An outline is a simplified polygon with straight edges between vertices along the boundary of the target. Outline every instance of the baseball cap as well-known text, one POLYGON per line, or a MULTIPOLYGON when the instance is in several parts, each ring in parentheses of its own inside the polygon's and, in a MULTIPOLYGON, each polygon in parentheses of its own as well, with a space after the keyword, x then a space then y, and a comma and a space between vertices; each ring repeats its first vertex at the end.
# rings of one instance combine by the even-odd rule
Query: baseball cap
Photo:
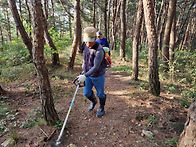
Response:
POLYGON ((94 42, 95 41, 96 33, 96 29, 93 27, 86 27, 84 30, 83 41, 86 42, 94 42))
POLYGON ((103 32, 99 31, 95 34, 98 36, 102 35, 102 33, 103 32))

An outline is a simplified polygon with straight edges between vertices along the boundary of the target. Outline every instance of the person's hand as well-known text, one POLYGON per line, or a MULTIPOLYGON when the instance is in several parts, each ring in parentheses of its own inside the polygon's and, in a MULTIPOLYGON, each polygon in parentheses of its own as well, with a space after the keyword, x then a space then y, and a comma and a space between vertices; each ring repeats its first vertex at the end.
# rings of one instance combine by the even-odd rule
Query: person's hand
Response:
POLYGON ((78 77, 78 81, 83 82, 85 81, 86 77, 85 75, 79 75, 78 77))

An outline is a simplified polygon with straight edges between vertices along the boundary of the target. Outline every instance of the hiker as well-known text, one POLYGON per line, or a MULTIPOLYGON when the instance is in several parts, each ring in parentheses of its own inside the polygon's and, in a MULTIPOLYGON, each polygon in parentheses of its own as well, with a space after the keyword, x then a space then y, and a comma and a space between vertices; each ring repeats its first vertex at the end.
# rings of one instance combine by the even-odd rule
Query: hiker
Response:
POLYGON ((90 106, 89 107, 89 111, 93 110, 97 102, 96 96, 95 95, 92 89, 94 85, 97 93, 97 95, 99 98, 100 106, 97 112, 96 116, 99 117, 103 116, 104 112, 104 108, 106 100, 106 94, 104 93, 105 81, 105 68, 104 51, 101 45, 97 42, 96 41, 96 29, 93 27, 88 27, 84 29, 83 39, 85 43, 83 51, 83 60, 84 58, 83 68, 84 74, 78 76, 78 80, 81 82, 84 82, 85 80, 85 85, 83 91, 84 96, 86 96, 91 102, 90 106))
POLYGON ((107 38, 106 38, 102 36, 102 32, 100 31, 99 30, 96 34, 97 38, 96 42, 100 43, 103 47, 108 47, 109 49, 109 44, 107 38))

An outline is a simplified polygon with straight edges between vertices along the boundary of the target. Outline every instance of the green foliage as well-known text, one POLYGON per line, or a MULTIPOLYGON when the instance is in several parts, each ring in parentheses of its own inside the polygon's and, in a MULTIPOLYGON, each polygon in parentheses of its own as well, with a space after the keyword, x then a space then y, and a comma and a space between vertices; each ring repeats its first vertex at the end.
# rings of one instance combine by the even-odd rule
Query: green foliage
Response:
POLYGON ((2 51, 0 53, 0 66, 8 67, 9 66, 15 66, 23 64, 25 62, 30 61, 29 53, 25 46, 24 45, 21 40, 17 40, 15 41, 9 42, 2 44, 0 44, 0 47, 2 51))
POLYGON ((148 121, 148 125, 146 126, 150 126, 157 123, 158 121, 153 114, 149 116, 148 115, 147 123, 148 121))
POLYGON ((168 84, 170 85, 164 85, 164 89, 167 91, 169 92, 167 93, 175 93, 177 90, 177 86, 172 84, 168 84))
POLYGON ((133 39, 129 38, 126 40, 125 51, 126 57, 127 59, 131 59, 132 57, 132 40, 133 39))
POLYGON ((34 109, 32 109, 30 114, 28 114, 28 118, 25 119, 25 122, 24 120, 20 126, 20 128, 28 128, 33 127, 37 125, 41 125, 45 123, 43 119, 43 115, 42 115, 39 107, 38 107, 34 109))
POLYGON ((112 67, 112 70, 117 71, 121 71, 119 72, 126 71, 131 71, 132 70, 131 67, 124 65, 122 66, 112 67))
POLYGON ((148 61, 147 63, 148 59, 148 45, 147 47, 144 43, 140 45, 139 48, 139 60, 140 60, 146 64, 147 65, 148 65, 148 61))
POLYGON ((171 147, 176 147, 177 143, 178 143, 178 139, 174 138, 172 139, 167 139, 165 140, 167 141, 163 142, 171 147))
POLYGON ((19 138, 18 134, 16 134, 18 133, 14 131, 12 132, 11 133, 10 137, 15 141, 17 141, 19 138))
POLYGON ((53 125, 59 129, 63 126, 63 122, 60 120, 59 120, 55 122, 57 123, 55 125, 53 125))
POLYGON ((145 81, 141 82, 138 86, 138 89, 140 90, 144 89, 142 90, 147 90, 149 86, 149 83, 145 81))

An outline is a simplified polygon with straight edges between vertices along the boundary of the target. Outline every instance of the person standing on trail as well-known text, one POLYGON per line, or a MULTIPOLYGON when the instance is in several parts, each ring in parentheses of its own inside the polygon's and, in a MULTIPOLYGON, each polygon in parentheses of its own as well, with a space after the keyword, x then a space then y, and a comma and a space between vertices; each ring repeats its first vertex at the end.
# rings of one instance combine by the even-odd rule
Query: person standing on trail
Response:
POLYGON ((104 47, 108 47, 109 49, 109 44, 107 38, 106 38, 102 36, 102 32, 100 31, 99 30, 96 34, 97 36, 97 40, 95 41, 99 43, 104 47))
POLYGON ((78 79, 80 82, 84 82, 85 80, 85 85, 83 91, 84 96, 86 96, 91 102, 90 106, 89 107, 89 111, 93 110, 97 102, 96 96, 95 95, 92 89, 94 85, 97 93, 97 95, 99 98, 100 106, 97 112, 96 116, 99 117, 103 116, 104 112, 104 108, 106 100, 106 94, 104 93, 105 81, 105 66, 104 51, 101 45, 97 42, 96 41, 96 29, 93 27, 88 27, 84 29, 83 38, 84 42, 85 42, 83 46, 83 56, 84 62, 82 67, 83 69, 84 74, 78 76, 78 79))

